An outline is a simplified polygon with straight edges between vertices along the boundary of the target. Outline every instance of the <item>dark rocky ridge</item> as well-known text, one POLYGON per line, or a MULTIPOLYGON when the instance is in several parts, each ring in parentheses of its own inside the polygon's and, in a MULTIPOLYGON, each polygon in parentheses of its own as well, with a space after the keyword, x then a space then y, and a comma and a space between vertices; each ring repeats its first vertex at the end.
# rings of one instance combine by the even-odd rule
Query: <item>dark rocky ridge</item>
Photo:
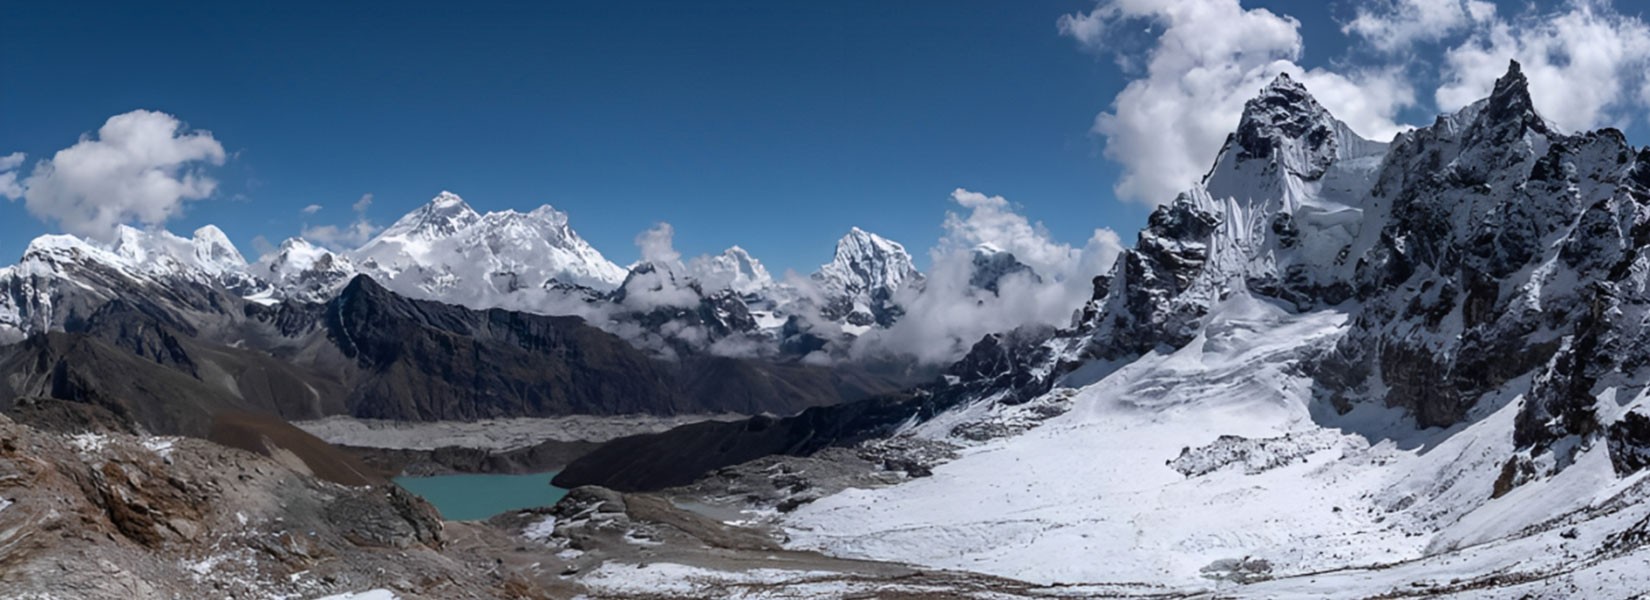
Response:
POLYGON ((926 420, 964 403, 993 394, 1004 394, 1004 402, 1024 401, 1046 389, 1023 366, 1031 362, 1024 354, 1039 351, 1039 343, 1051 333, 1041 328, 987 336, 975 345, 964 359, 953 365, 942 379, 915 389, 912 393, 883 395, 854 402, 810 408, 795 416, 780 418, 761 416, 741 421, 710 421, 686 425, 663 432, 631 436, 609 441, 566 465, 552 483, 565 489, 592 484, 623 491, 653 491, 689 484, 713 470, 773 455, 809 456, 827 448, 844 447, 891 434, 904 424, 926 420))
POLYGON ((361 275, 328 304, 282 303, 271 307, 242 302, 220 293, 221 310, 180 309, 178 304, 151 301, 147 288, 132 290, 66 322, 67 332, 42 335, 0 350, 0 366, 9 376, 0 389, 5 398, 34 396, 60 398, 100 405, 150 431, 202 436, 210 429, 209 415, 217 408, 271 414, 284 419, 308 419, 337 414, 401 420, 471 419, 578 414, 698 414, 731 412, 790 414, 807 407, 855 399, 895 389, 888 376, 864 371, 700 355, 670 361, 653 357, 575 317, 550 317, 495 309, 483 311, 400 297, 361 275))
POLYGON ((349 414, 360 417, 405 420, 469 420, 495 417, 628 414, 794 413, 805 408, 861 398, 893 389, 893 385, 879 376, 853 370, 701 355, 671 361, 654 358, 576 317, 551 317, 496 309, 483 311, 401 297, 360 275, 324 310, 327 336, 360 372, 350 379, 349 414))
MULTIPOLYGON (((896 389, 887 376, 859 371, 699 355, 670 361, 652 357, 577 318, 540 316, 501 310, 480 311, 402 298, 362 275, 328 304, 285 303, 269 306, 246 303, 209 286, 199 286, 194 298, 216 298, 218 303, 180 303, 151 296, 146 285, 71 316, 64 325, 71 331, 42 334, 0 349, 0 410, 55 430, 110 430, 199 437, 266 454, 293 452, 317 475, 341 482, 379 481, 377 471, 285 422, 338 415, 409 420, 465 420, 496 417, 641 414, 788 413, 896 389)), ((534 448, 495 456, 451 451, 423 456, 381 456, 365 452, 385 465, 434 464, 453 469, 506 472, 557 467, 589 448, 534 448)))

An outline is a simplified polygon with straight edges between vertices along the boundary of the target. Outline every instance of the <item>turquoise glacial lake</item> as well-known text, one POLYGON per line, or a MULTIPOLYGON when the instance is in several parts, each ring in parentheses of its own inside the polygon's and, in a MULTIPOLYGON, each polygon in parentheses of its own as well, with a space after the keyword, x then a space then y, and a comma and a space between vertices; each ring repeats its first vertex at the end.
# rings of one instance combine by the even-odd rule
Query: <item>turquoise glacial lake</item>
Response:
POLYGON ((521 475, 483 474, 467 474, 418 477, 396 477, 393 482, 430 502, 448 520, 480 520, 511 511, 534 507, 553 505, 566 495, 567 490, 549 485, 557 472, 521 475))

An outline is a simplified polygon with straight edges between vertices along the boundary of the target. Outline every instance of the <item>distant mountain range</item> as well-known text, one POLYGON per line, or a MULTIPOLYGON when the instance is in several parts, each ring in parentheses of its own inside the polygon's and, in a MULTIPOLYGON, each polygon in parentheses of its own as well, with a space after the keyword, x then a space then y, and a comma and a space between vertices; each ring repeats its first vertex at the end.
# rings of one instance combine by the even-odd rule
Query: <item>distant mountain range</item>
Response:
MULTIPOLYGON (((567 215, 547 205, 523 214, 512 210, 479 214, 458 196, 444 191, 353 250, 331 250, 297 237, 282 242, 277 249, 250 264, 217 227, 203 227, 190 238, 123 226, 112 243, 54 234, 33 240, 18 264, 0 270, 0 342, 15 341, 35 333, 59 331, 95 312, 103 303, 136 291, 166 297, 180 284, 186 289, 211 287, 248 302, 269 306, 284 302, 319 303, 331 300, 357 275, 367 275, 386 288, 407 297, 481 309, 501 308, 536 314, 578 316, 653 353, 668 356, 700 354, 835 361, 853 359, 848 349, 857 336, 893 325, 904 312, 900 297, 921 293, 924 277, 903 245, 855 227, 838 242, 830 261, 805 280, 777 281, 757 259, 737 245, 720 254, 688 260, 645 260, 627 268, 614 264, 570 227, 567 215)), ((983 245, 976 278, 978 287, 996 293, 995 282, 1007 273, 1028 270, 1010 255, 983 245)), ((175 298, 191 306, 202 299, 175 298)))

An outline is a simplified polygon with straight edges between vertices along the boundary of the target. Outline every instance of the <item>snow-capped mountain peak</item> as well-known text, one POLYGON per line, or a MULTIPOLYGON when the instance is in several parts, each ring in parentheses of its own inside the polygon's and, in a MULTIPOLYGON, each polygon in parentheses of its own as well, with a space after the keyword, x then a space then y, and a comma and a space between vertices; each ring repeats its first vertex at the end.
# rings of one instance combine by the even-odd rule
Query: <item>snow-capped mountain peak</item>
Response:
POLYGON ((852 295, 879 290, 891 291, 921 277, 915 267, 911 256, 901 244, 853 226, 850 232, 838 241, 832 261, 821 266, 815 277, 828 292, 852 295))
MULTIPOLYGON (((1650 461, 1650 231, 1650 151, 1633 148, 1616 129, 1566 134, 1548 127, 1533 110, 1521 68, 1514 62, 1488 98, 1382 144, 1362 141, 1282 76, 1253 100, 1209 177, 1152 214, 1137 243, 1100 279, 1079 327, 1022 347, 992 337, 981 343, 937 395, 958 394, 955 407, 898 434, 966 444, 993 437, 946 466, 945 477, 813 500, 787 520, 795 546, 943 568, 985 566, 1008 576, 1100 581, 1179 578, 1192 590, 1206 591, 1211 575, 1259 558, 1267 581, 1220 588, 1238 597, 1306 597, 1402 595, 1617 595, 1615 576, 1581 570, 1594 563, 1630 571, 1621 588, 1643 589, 1641 562, 1650 461), (1118 569, 1104 561, 1048 565, 1049 548, 1110 535, 1117 522, 1137 527, 1122 533, 1164 553, 1118 569), (1041 404, 1060 416, 1026 430, 1017 409, 1041 404), (1291 544, 1255 544, 1252 537, 1275 523, 1291 544), (955 497, 1002 489, 1004 495, 959 508, 955 497), (1501 591, 1510 571, 1533 583, 1521 592, 1501 591), (1066 531, 1057 543, 1025 531, 1066 531), (1065 463, 1104 466, 1072 476, 1065 463), (1114 505, 1081 504, 1119 495, 1127 499, 1114 505), (1210 520, 1208 506, 1232 507, 1210 520)), ((1114 551, 1133 562, 1144 550, 1126 543, 1114 551)))
POLYGON ((267 296, 253 299, 260 301, 275 301, 286 298, 315 302, 324 301, 336 290, 348 282, 358 271, 354 264, 346 257, 320 247, 300 238, 290 238, 282 243, 278 250, 262 258, 253 268, 253 274, 271 283, 272 289, 267 296))
POLYGON ((1000 282, 1011 275, 1024 274, 1030 282, 1041 283, 1042 277, 1030 267, 1019 260, 1014 254, 991 243, 982 243, 975 247, 971 254, 970 286, 976 289, 999 293, 1000 282))
POLYGON ((763 264, 741 247, 736 245, 717 255, 701 257, 693 260, 688 268, 706 291, 729 289, 740 294, 757 294, 772 287, 775 282, 763 264))
POLYGON ((480 215, 458 195, 448 191, 443 191, 430 201, 402 217, 366 245, 371 246, 376 241, 393 239, 416 240, 427 240, 447 237, 474 224, 481 219, 480 215))
POLYGON ((392 290, 415 297, 440 300, 474 307, 533 306, 529 298, 506 298, 526 290, 541 290, 551 281, 609 291, 623 283, 627 271, 608 260, 570 227, 567 214, 546 205, 527 213, 510 210, 479 214, 455 194, 445 192, 408 214, 358 250, 346 254, 361 268, 392 290))
POLYGON ((276 282, 288 280, 303 273, 317 270, 326 271, 353 271, 348 259, 324 248, 315 245, 301 238, 289 238, 282 243, 278 250, 259 263, 261 274, 276 282))
POLYGON ((826 302, 820 314, 827 319, 846 322, 845 331, 858 334, 873 324, 888 326, 904 312, 894 301, 895 292, 907 286, 918 284, 923 280, 910 255, 901 244, 854 226, 837 244, 833 258, 811 276, 826 302))
POLYGON ((46 235, 38 237, 29 244, 21 262, 56 265, 58 269, 79 266, 101 265, 132 276, 182 275, 194 279, 204 279, 244 271, 247 262, 218 227, 207 226, 197 230, 192 238, 184 238, 163 230, 147 231, 123 225, 117 229, 113 242, 104 243, 68 235, 46 235))
POLYGON ((225 270, 233 270, 244 269, 247 265, 247 261, 221 229, 214 225, 207 225, 196 229, 192 238, 196 259, 202 264, 218 265, 225 270))

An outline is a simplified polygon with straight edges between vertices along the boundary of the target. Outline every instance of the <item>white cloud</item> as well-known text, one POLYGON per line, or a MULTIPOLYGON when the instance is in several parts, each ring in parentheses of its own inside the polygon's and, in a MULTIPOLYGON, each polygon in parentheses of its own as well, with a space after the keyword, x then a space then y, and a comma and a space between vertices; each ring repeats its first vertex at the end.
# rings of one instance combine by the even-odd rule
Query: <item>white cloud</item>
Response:
POLYGON ((1424 42, 1437 42, 1452 34, 1476 24, 1487 23, 1494 19, 1496 11, 1494 3, 1480 0, 1388 0, 1383 2, 1370 2, 1358 7, 1355 18, 1342 26, 1343 33, 1359 36, 1377 50, 1389 53, 1399 53, 1412 49, 1414 44, 1424 42))
POLYGON ((931 254, 936 263, 947 255, 970 252, 982 244, 988 244, 1007 251, 1039 273, 1061 274, 1070 268, 1082 250, 1054 242, 1042 223, 1033 224, 1003 197, 987 195, 959 188, 952 192, 951 200, 959 206, 969 211, 965 216, 948 210, 943 226, 946 234, 931 254))
POLYGON ((1054 240, 1043 226, 1031 222, 1004 198, 958 189, 950 198, 967 213, 948 212, 944 223, 945 235, 931 252, 932 266, 923 286, 901 289, 897 298, 907 313, 887 331, 873 331, 860 338, 853 351, 863 354, 889 353, 912 356, 926 363, 941 364, 959 359, 980 337, 1029 325, 1068 326, 1074 312, 1092 295, 1092 278, 1109 270, 1122 250, 1121 240, 1112 230, 1097 229, 1080 249, 1054 240), (996 293, 974 287, 974 251, 985 244, 1010 252, 1036 274, 1014 273, 998 281, 996 293))
POLYGON ((1099 49, 1103 47, 1104 32, 1106 24, 1100 10, 1087 13, 1068 14, 1060 16, 1057 22, 1057 27, 1060 34, 1071 37, 1083 47, 1093 49, 1099 49))
MULTIPOLYGON (((685 308, 697 306, 700 299, 699 294, 689 287, 685 267, 680 260, 680 253, 673 248, 674 228, 669 223, 661 222, 637 236, 635 242, 641 253, 643 263, 651 263, 655 268, 649 272, 639 273, 633 270, 623 285, 625 307, 636 310, 647 311, 665 307, 685 308)), ((703 333, 685 330, 669 332, 667 337, 690 340, 703 333)))
POLYGON ((305 239, 336 250, 341 249, 360 247, 381 229, 366 220, 358 220, 349 224, 341 226, 333 225, 305 226, 301 231, 300 235, 305 239))
POLYGON ((266 262, 266 258, 278 250, 277 246, 271 242, 263 235, 255 235, 251 243, 255 253, 259 258, 259 262, 266 262))
POLYGON ((1399 110, 1414 103, 1413 91, 1396 70, 1376 68, 1339 73, 1321 69, 1306 70, 1295 64, 1304 49, 1297 20, 1262 9, 1244 9, 1237 0, 1192 0, 1164 3, 1141 0, 1110 0, 1085 14, 1062 17, 1060 31, 1092 51, 1105 51, 1103 27, 1148 22, 1161 29, 1149 56, 1144 77, 1130 82, 1113 100, 1111 110, 1097 116, 1093 131, 1105 138, 1105 155, 1125 167, 1115 190, 1121 198, 1151 204, 1165 203, 1192 185, 1209 167, 1226 135, 1236 128, 1244 103, 1281 72, 1302 80, 1324 106, 1362 135, 1384 140, 1403 128, 1394 121, 1399 110))
POLYGON ((680 253, 675 250, 673 246, 674 227, 670 224, 665 222, 660 223, 638 235, 635 242, 641 252, 642 262, 650 262, 669 267, 677 266, 680 262, 680 253))
MULTIPOLYGON (((304 226, 300 233, 301 237, 335 250, 356 248, 364 244, 383 229, 369 220, 366 214, 372 203, 374 196, 370 193, 366 193, 352 205, 352 210, 355 214, 355 220, 343 226, 336 225, 304 226)), ((302 212, 307 215, 313 214, 321 208, 319 205, 311 205, 304 208, 302 212)))
MULTIPOLYGON (((144 109, 110 117, 94 135, 83 136, 77 143, 36 164, 30 175, 18 185, 14 175, 8 183, 0 183, 9 198, 21 197, 30 213, 42 219, 57 222, 63 230, 78 235, 107 239, 113 236, 117 225, 136 222, 155 227, 180 213, 184 202, 207 198, 214 192, 218 183, 203 172, 203 165, 222 165, 226 157, 223 146, 206 131, 186 131, 182 123, 172 115, 144 109)), ((21 162, 21 156, 13 154, 5 160, 21 162)))
POLYGON ((0 157, 0 195, 13 201, 23 196, 24 190, 18 181, 18 174, 16 170, 24 162, 26 155, 20 151, 0 157))
POLYGON ((320 211, 323 207, 317 204, 312 204, 302 208, 300 212, 306 216, 313 215, 320 211))
POLYGON ((1615 13, 1607 3, 1578 1, 1551 13, 1531 12, 1511 20, 1496 20, 1477 29, 1463 42, 1445 53, 1441 85, 1434 96, 1440 110, 1453 111, 1487 96, 1511 59, 1517 59, 1530 83, 1532 99, 1540 115, 1563 130, 1578 131, 1609 125, 1624 125, 1631 113, 1650 105, 1650 79, 1644 75, 1650 64, 1650 28, 1642 19, 1615 13))

